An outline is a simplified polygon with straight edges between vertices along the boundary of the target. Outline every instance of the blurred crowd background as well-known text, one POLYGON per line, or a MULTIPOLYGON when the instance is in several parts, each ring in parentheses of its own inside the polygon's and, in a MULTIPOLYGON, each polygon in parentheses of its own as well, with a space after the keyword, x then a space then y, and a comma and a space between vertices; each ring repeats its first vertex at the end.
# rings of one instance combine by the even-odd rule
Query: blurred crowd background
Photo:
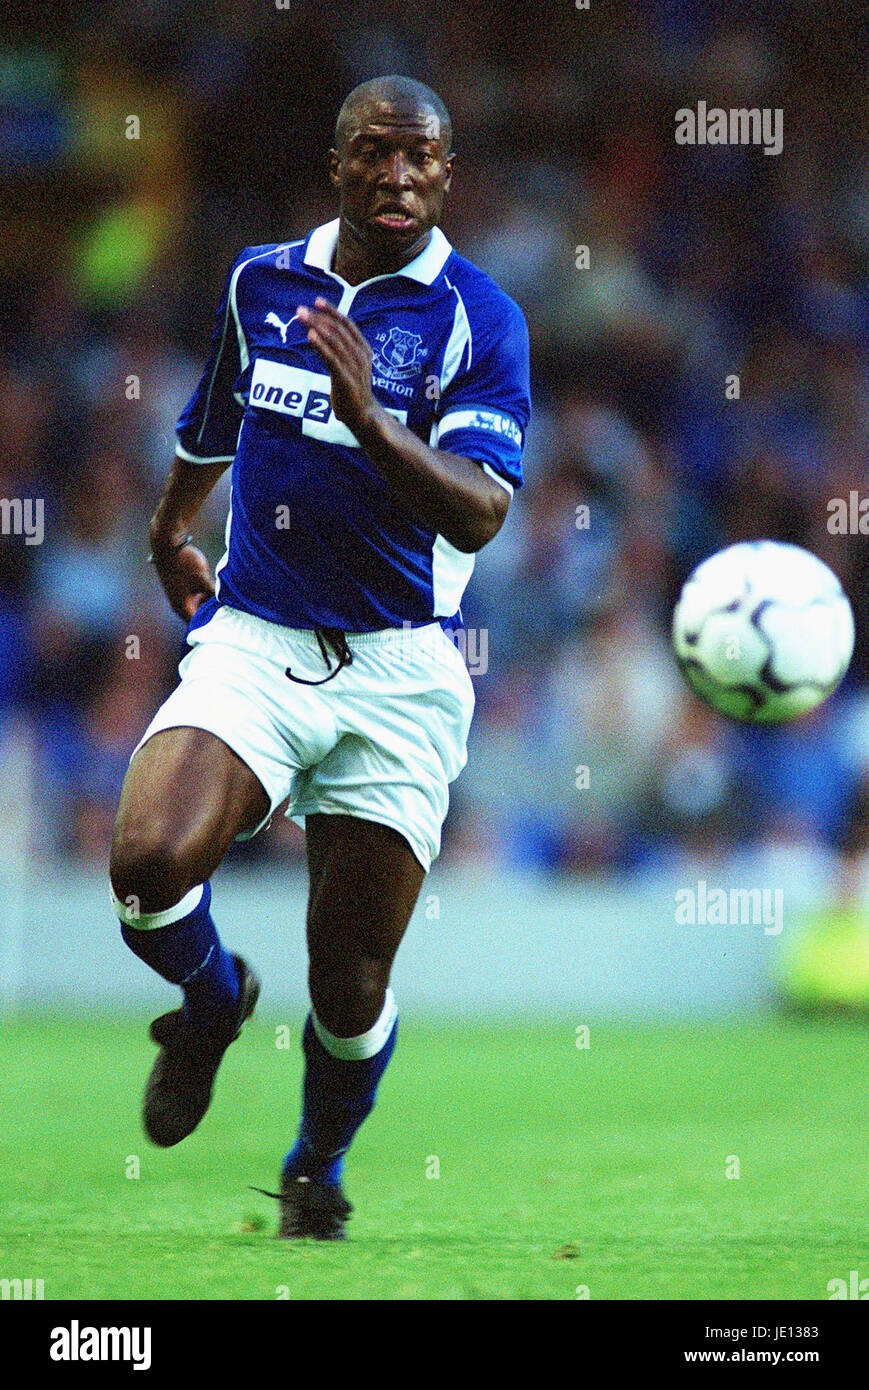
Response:
MULTIPOLYGON (((522 489, 496 542, 481 553, 463 612, 468 626, 487 632, 487 670, 475 678, 478 706, 467 769, 455 786, 443 858, 572 873, 641 873, 689 852, 713 857, 783 849, 854 870, 869 850, 869 537, 830 535, 828 500, 869 491, 869 182, 865 13, 861 5, 808 0, 715 4, 708 0, 593 0, 587 12, 564 0, 534 5, 475 0, 433 6, 268 0, 145 0, 134 6, 37 7, 5 5, 0 79, 0 497, 45 499, 45 543, 0 535, 0 733, 30 752, 40 853, 102 864, 128 754, 174 679, 184 637, 145 562, 147 523, 172 457, 175 421, 200 373, 226 267, 242 246, 299 237, 337 212, 324 165, 339 102, 355 83, 383 72, 409 73, 437 88, 452 112, 458 161, 443 230, 523 306, 532 332, 534 407, 522 489), (761 536, 800 542, 831 563, 856 607, 859 646, 846 685, 818 714, 790 729, 758 732, 721 721, 688 694, 668 652, 668 620, 681 581, 699 560, 733 539, 761 536), (750 147, 676 145, 673 113, 702 99, 712 105, 782 107, 785 149, 777 158, 750 147), (725 378, 740 376, 740 399, 726 398, 725 378), (590 268, 577 269, 577 247, 589 246, 590 268)), ((240 860, 299 860, 301 833, 280 822, 235 854, 240 860)), ((229 476, 204 513, 198 536, 213 561, 221 555, 229 476)))

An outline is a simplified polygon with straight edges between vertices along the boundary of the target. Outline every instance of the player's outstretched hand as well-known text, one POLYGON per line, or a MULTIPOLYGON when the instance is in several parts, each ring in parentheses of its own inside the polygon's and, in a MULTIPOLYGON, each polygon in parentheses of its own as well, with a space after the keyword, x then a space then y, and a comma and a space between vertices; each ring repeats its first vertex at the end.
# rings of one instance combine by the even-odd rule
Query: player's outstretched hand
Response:
POLYGON ((155 549, 153 563, 164 591, 174 612, 186 622, 190 621, 202 603, 215 594, 215 583, 206 557, 196 546, 189 544, 176 552, 167 554, 155 549))
POLYGON ((357 438, 372 414, 381 408, 372 393, 372 350, 355 323, 324 298, 317 296, 314 307, 298 306, 297 313, 300 321, 308 327, 308 340, 317 350, 329 369, 331 380, 331 403, 335 415, 357 438))

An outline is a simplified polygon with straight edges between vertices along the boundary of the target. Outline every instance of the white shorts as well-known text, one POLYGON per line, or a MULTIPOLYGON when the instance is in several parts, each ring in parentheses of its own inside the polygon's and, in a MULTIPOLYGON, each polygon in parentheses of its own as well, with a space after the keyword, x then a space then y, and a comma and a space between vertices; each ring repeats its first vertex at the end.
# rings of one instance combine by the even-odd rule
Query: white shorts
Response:
MULTIPOLYGON (((315 632, 276 625, 222 605, 208 622, 188 635, 189 650, 179 665, 180 683, 160 708, 133 753, 158 731, 180 726, 200 728, 220 737, 256 775, 271 800, 270 811, 258 827, 239 838, 255 835, 288 797, 287 815, 301 825, 309 814, 344 814, 383 823, 401 833, 426 871, 439 852, 442 824, 448 808, 448 787, 465 765, 467 739, 475 702, 472 682, 458 648, 438 624, 346 636, 354 660, 324 685, 296 685, 285 673, 319 682, 328 673, 315 632)), ((329 646, 333 670, 338 660, 329 646)))

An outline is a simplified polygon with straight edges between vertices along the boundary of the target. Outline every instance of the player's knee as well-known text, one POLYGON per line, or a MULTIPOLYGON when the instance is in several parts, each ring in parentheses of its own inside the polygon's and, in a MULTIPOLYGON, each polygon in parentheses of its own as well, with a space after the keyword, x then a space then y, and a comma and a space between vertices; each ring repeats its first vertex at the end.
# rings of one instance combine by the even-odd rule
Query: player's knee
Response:
POLYGON ((377 1019, 382 1009, 385 992, 389 982, 389 961, 369 958, 332 959, 312 958, 309 969, 309 988, 313 1008, 324 1027, 337 1036, 355 1036, 368 1030, 377 1019))
POLYGON ((113 843, 110 859, 110 879, 115 894, 124 901, 133 896, 138 900, 142 913, 163 911, 176 903, 191 889, 204 880, 195 844, 174 836, 150 835, 117 837, 113 843))

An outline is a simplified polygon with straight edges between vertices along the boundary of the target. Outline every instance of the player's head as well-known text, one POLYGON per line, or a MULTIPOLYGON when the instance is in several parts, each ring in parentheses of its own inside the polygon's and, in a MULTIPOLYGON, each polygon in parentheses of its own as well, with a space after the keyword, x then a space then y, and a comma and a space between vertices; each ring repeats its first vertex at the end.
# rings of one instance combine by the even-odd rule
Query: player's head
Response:
POLYGON ((341 217, 356 237, 383 254, 394 253, 404 258, 418 243, 422 243, 441 216, 443 200, 450 183, 453 165, 451 121, 441 98, 421 82, 402 76, 375 78, 352 89, 342 105, 336 123, 334 148, 330 152, 330 176, 341 197, 341 217))

